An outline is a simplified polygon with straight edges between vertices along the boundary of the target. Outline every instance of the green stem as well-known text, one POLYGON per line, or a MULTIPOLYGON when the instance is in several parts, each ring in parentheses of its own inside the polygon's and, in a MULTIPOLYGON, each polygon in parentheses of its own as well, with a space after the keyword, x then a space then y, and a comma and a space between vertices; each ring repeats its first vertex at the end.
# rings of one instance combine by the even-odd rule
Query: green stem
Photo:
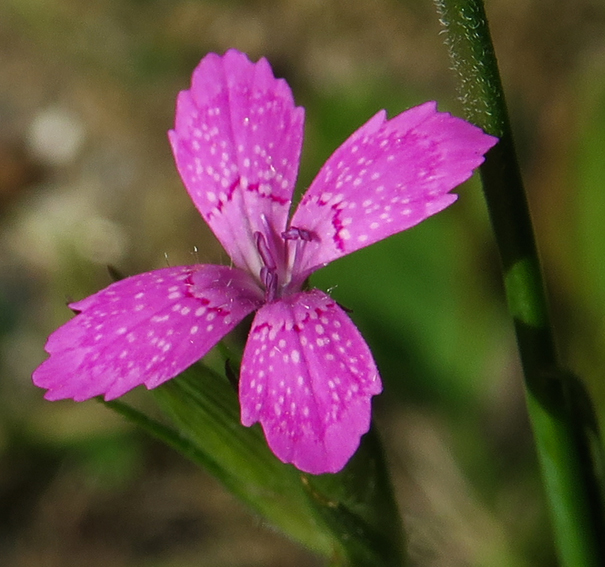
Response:
POLYGON ((459 91, 467 118, 487 132, 500 138, 500 142, 489 152, 481 169, 483 187, 492 225, 502 261, 504 283, 509 310, 514 320, 518 346, 524 373, 527 404, 552 516, 557 548, 561 564, 567 567, 597 567, 605 564, 603 505, 589 442, 587 424, 590 420, 591 407, 580 382, 560 367, 548 311, 534 234, 507 113, 502 86, 482 0, 434 0, 442 23, 446 31, 446 42, 458 80, 459 91))

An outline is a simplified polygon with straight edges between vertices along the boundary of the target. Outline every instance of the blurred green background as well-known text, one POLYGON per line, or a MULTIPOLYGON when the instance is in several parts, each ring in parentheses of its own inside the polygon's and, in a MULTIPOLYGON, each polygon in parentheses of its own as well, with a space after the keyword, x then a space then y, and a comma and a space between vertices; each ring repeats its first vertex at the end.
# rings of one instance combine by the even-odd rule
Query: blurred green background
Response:
MULTIPOLYGON (((308 118, 299 188, 304 190, 327 157, 344 138, 382 107, 392 115, 426 100, 437 99, 441 109, 461 113, 431 0, 232 0, 3 0, 0 4, 0 565, 11 567, 317 566, 321 561, 268 529, 205 473, 137 431, 97 403, 45 402, 30 380, 31 371, 43 360, 45 336, 71 316, 64 301, 83 297, 109 284, 108 263, 129 275, 170 264, 229 261, 190 202, 176 173, 165 134, 172 124, 176 92, 187 87, 191 71, 204 54, 233 47, 270 60, 277 76, 286 77, 308 118)), ((460 188, 456 205, 416 228, 343 259, 316 274, 313 281, 347 307, 372 348, 384 378, 385 391, 375 405, 407 531, 414 566, 554 566, 551 535, 525 409, 514 336, 504 308, 498 261, 476 179, 460 188)), ((490 0, 486 1, 541 250, 563 361, 587 381, 603 425, 605 421, 605 9, 599 0, 490 0)))

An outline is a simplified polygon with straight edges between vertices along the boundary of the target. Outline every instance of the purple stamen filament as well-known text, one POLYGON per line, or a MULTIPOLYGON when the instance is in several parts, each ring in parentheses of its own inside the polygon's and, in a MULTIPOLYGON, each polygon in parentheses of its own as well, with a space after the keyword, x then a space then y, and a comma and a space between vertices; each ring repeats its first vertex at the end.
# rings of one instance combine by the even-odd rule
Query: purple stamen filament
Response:
POLYGON ((277 266, 265 237, 262 233, 257 231, 254 234, 255 243, 263 264, 259 274, 261 282, 265 289, 265 301, 269 302, 274 300, 276 296, 278 283, 277 270, 277 266))

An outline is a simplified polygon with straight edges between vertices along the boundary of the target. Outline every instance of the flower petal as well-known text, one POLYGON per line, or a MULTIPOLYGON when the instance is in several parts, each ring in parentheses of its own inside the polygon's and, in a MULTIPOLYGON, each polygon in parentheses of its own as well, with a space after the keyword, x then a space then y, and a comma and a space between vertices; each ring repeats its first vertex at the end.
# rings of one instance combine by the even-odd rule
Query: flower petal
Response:
POLYGON ((299 253, 294 271, 302 281, 313 271, 333 260, 412 226, 450 205, 457 197, 448 192, 470 177, 474 169, 483 162, 483 154, 498 141, 464 120, 436 111, 436 102, 429 102, 408 110, 387 122, 385 111, 379 112, 340 146, 328 160, 302 199, 292 219, 291 226, 308 231, 313 237, 299 253))
POLYGON ((371 397, 381 392, 381 382, 369 348, 350 319, 332 299, 318 289, 286 297, 264 306, 257 313, 245 349, 239 385, 242 423, 248 426, 260 420, 270 448, 282 461, 292 463, 303 471, 317 474, 341 470, 359 445, 361 435, 367 432, 370 425, 371 397))
POLYGON ((268 62, 263 58, 253 65, 244 54, 231 49, 222 57, 211 53, 203 59, 193 74, 191 89, 180 93, 177 103, 175 128, 169 135, 178 169, 185 185, 196 206, 236 265, 258 276, 261 266, 253 236, 256 231, 277 236, 284 230, 297 175, 303 134, 304 109, 295 107, 291 91, 284 79, 275 79, 268 62))
POLYGON ((262 295, 250 276, 243 271, 222 266, 199 265, 167 268, 124 279, 85 299, 70 305, 78 314, 49 337, 45 348, 51 356, 33 374, 34 384, 48 390, 45 397, 51 400, 69 398, 79 401, 103 394, 106 399, 113 399, 141 384, 152 388, 177 375, 205 354, 242 319, 262 303, 262 295))

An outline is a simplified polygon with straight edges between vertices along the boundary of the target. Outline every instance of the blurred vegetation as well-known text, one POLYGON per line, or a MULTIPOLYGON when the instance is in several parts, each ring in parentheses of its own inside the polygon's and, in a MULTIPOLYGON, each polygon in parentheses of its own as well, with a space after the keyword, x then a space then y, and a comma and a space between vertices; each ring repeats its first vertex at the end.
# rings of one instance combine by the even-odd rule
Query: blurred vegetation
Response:
MULTIPOLYGON (((45 402, 28 377, 42 359, 45 336, 71 316, 64 300, 83 297, 110 283, 108 263, 128 275, 171 264, 228 261, 182 189, 165 135, 172 122, 176 92, 187 86, 192 69, 206 52, 236 47, 256 58, 265 55, 292 87, 298 103, 306 107, 306 136, 299 188, 304 189, 336 146, 381 107, 392 115, 427 99, 438 99, 441 109, 460 113, 431 1, 413 0, 230 0, 5 0, 0 5, 0 564, 7 567, 105 565, 120 567, 320 565, 317 559, 264 527, 214 481, 178 455, 148 439, 96 403, 45 402)), ((460 202, 420 226, 339 261, 314 276, 313 282, 348 308, 372 348, 385 380, 385 392, 376 403, 378 424, 385 442, 415 565, 424 566, 554 566, 554 554, 523 398, 512 328, 504 310, 498 263, 476 179, 460 189, 460 202)), ((605 8, 596 0, 486 0, 543 258, 563 360, 586 380, 605 425, 605 161, 605 8)), ((148 400, 135 391, 130 397, 141 404, 148 400)))

